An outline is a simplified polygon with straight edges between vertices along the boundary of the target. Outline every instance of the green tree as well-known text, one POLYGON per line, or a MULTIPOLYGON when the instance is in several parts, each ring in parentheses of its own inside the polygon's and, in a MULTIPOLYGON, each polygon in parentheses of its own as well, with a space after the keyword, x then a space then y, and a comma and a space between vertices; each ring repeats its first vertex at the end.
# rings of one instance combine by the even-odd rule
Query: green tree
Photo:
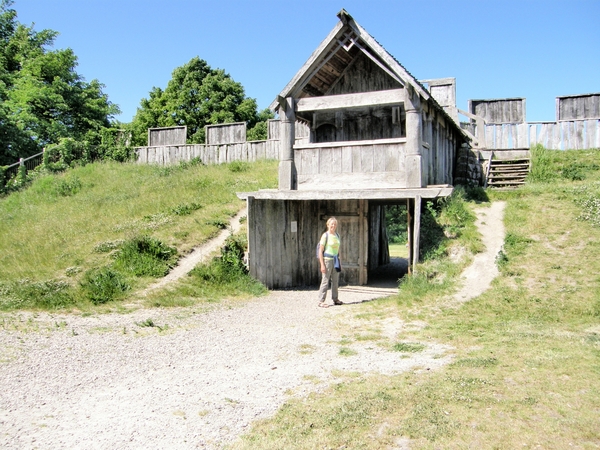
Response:
POLYGON ((119 112, 118 107, 110 102, 102 90, 104 86, 96 80, 87 83, 75 70, 77 58, 71 49, 50 50, 58 33, 51 30, 34 31, 33 26, 26 26, 17 22, 17 13, 11 6, 14 0, 0 0, 0 126, 0 164, 12 163, 19 157, 25 157, 40 151, 47 144, 58 142, 62 138, 72 138, 76 140, 98 140, 101 128, 110 126, 110 119, 119 112))
POLYGON ((239 122, 246 122, 249 128, 254 127, 260 120, 255 99, 245 97, 244 88, 221 69, 213 69, 204 61, 195 56, 186 64, 175 69, 165 89, 154 87, 151 91, 148 99, 143 99, 132 122, 133 140, 135 145, 147 145, 147 128, 187 125, 187 143, 205 143, 205 126, 211 124, 239 122))

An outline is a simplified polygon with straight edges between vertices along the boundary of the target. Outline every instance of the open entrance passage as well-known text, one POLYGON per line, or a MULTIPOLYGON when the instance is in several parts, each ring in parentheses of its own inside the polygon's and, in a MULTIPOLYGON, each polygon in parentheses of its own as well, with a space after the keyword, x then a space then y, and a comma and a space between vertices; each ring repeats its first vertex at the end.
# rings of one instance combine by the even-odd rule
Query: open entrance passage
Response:
POLYGON ((370 216, 369 225, 369 257, 368 286, 392 288, 398 287, 399 281, 409 273, 409 220, 406 199, 387 203, 371 201, 369 205, 370 216))

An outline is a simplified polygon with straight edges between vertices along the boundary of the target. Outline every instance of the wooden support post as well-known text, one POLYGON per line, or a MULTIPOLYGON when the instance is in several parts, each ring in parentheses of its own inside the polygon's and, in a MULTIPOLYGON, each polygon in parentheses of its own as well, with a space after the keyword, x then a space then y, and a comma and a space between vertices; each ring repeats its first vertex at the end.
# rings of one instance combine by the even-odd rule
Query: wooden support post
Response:
POLYGON ((407 229, 408 243, 407 241, 408 249, 408 275, 412 274, 413 247, 412 242, 413 244, 413 215, 412 211, 413 203, 410 199, 406 199, 407 221, 407 229))
POLYGON ((413 237, 413 257, 412 262, 413 272, 417 271, 416 270, 416 266, 419 262, 420 242, 420 230, 421 208, 421 196, 416 196, 414 203, 413 237))
POLYGON ((421 160, 422 138, 421 105, 419 93, 408 85, 404 88, 405 94, 406 130, 407 139, 406 146, 406 175, 407 187, 418 188, 422 187, 422 175, 421 160))
POLYGON ((279 190, 297 190, 297 173, 294 161, 294 151, 293 147, 295 142, 295 109, 294 100, 291 96, 287 98, 279 98, 280 109, 279 112, 281 120, 280 139, 280 152, 279 175, 279 190))

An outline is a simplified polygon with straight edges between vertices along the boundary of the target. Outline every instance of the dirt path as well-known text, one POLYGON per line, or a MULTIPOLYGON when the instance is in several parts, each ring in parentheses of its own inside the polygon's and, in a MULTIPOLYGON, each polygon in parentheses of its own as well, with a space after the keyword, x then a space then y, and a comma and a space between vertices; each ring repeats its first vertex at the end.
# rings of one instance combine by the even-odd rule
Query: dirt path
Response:
MULTIPOLYGON (((335 373, 349 372, 394 374, 409 370, 435 370, 451 361, 450 348, 429 341, 424 351, 406 356, 369 341, 356 341, 346 345, 355 353, 350 356, 340 354, 341 338, 361 331, 360 325, 352 321, 356 304, 395 293, 394 289, 362 287, 340 289, 340 297, 348 305, 323 309, 316 306, 315 290, 273 291, 266 296, 241 304, 224 303, 209 310, 197 308, 137 310, 129 314, 109 314, 83 317, 63 314, 10 313, 0 315, 0 448, 17 449, 94 448, 101 449, 178 449, 219 448, 245 432, 253 421, 270 416, 291 396, 304 396, 335 381, 335 373), (155 326, 147 328, 148 318, 155 326)), ((406 322, 397 317, 379 318, 378 327, 391 344, 398 341, 405 331, 422 327, 421 322, 406 322)), ((501 212, 494 206, 477 213, 486 219, 478 223, 485 240, 496 241, 501 212)), ((495 256, 496 242, 475 265, 480 275, 487 274, 495 256)), ((486 288, 475 274, 465 277, 466 285, 486 288)), ((201 254, 212 253, 206 247, 201 254)))
POLYGON ((477 216, 476 225, 482 236, 482 240, 486 247, 484 252, 475 255, 473 262, 470 266, 465 269, 461 275, 463 282, 463 287, 454 297, 455 302, 465 302, 480 295, 490 287, 491 282, 499 273, 496 263, 496 257, 501 250, 504 242, 505 234, 505 230, 503 222, 505 202, 493 202, 490 207, 481 207, 474 210, 477 216))

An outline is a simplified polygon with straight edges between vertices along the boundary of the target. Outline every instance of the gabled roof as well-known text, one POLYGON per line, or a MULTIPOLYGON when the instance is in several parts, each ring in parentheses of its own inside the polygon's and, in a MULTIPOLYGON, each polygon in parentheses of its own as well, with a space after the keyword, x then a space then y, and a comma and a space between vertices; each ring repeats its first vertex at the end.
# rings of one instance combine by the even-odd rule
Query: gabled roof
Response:
POLYGON ((434 100, 425 87, 414 77, 343 9, 338 14, 339 22, 296 74, 270 106, 272 110, 277 111, 279 107, 278 99, 288 97, 301 98, 327 95, 356 57, 361 53, 365 55, 398 83, 402 86, 410 85, 426 100, 434 100))

